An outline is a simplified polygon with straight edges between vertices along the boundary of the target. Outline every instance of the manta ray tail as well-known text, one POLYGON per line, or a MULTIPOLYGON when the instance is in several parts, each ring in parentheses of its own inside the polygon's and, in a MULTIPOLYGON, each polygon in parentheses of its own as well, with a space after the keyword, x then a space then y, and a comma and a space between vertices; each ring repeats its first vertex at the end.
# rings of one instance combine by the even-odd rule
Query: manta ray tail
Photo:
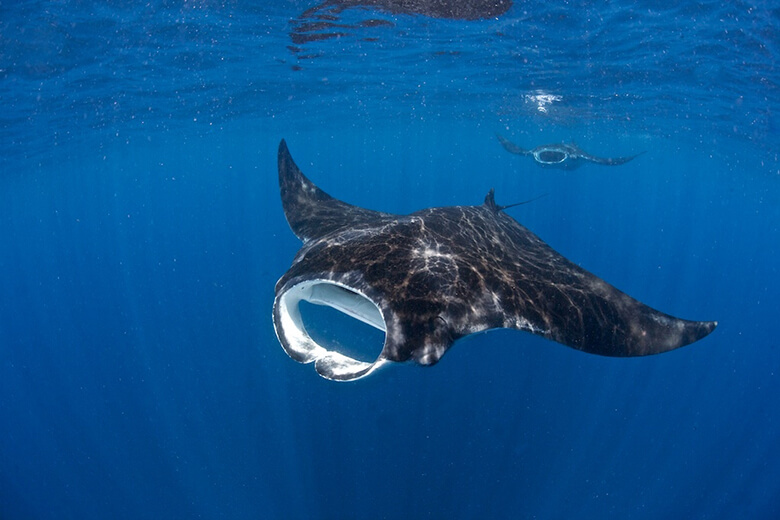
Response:
POLYGON ((495 199, 495 190, 491 188, 489 192, 485 198, 484 205, 494 211, 497 212, 503 211, 509 208, 530 203, 545 197, 548 195, 546 193, 525 201, 515 203, 507 205, 500 205, 496 204, 495 199))

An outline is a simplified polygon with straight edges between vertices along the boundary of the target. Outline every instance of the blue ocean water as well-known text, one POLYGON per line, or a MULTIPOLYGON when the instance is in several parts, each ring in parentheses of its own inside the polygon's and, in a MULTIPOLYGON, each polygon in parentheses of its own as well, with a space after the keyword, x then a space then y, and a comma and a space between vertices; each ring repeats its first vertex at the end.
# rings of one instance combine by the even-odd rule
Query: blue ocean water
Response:
MULTIPOLYGON (((780 306, 779 5, 771 2, 696 2, 668 8, 651 2, 515 2, 505 14, 483 20, 449 20, 397 8, 403 2, 351 2, 318 27, 304 15, 317 1, 252 2, 206 1, 0 3, 0 498, 1 518, 661 518, 780 518, 780 346, 775 336, 780 306), (284 137, 302 171, 327 192, 354 205, 403 214, 426 207, 480 203, 492 187, 500 205, 547 196, 506 211, 566 257, 655 308, 683 318, 720 321, 716 331, 700 342, 656 357, 617 359, 588 355, 525 333, 497 330, 458 342, 434 368, 396 364, 355 383, 333 383, 286 357, 270 322, 275 285, 300 247, 282 213, 276 174, 276 146, 284 137), (496 132, 526 147, 572 140, 595 155, 618 156, 647 152, 621 167, 586 165, 574 171, 550 170, 501 149, 496 132)), ((362 328, 341 331, 359 342, 362 328)))

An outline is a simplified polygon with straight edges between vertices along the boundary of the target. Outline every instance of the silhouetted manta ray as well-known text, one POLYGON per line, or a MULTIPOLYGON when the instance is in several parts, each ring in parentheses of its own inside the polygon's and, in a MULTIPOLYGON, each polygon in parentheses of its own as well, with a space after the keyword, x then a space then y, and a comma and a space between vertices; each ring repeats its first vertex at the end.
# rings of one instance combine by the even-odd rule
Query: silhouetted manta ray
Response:
POLYGON ((339 15, 346 9, 358 7, 373 8, 393 14, 421 15, 435 18, 459 20, 477 20, 497 17, 507 12, 512 5, 512 0, 326 0, 302 13, 293 23, 294 27, 290 34, 292 41, 297 45, 315 41, 344 36, 346 30, 375 25, 393 25, 390 21, 373 19, 354 25, 339 23, 339 15))
POLYGON ((536 162, 543 166, 560 168, 565 169, 574 169, 582 165, 582 160, 589 161, 597 164, 614 166, 623 164, 633 159, 644 152, 632 156, 615 158, 604 158, 593 156, 585 152, 575 145, 571 144, 551 144, 538 146, 532 149, 528 150, 521 148, 503 137, 497 134, 497 138, 504 148, 511 153, 521 155, 529 155, 533 157, 536 162))
POLYGON ((289 356, 302 363, 314 362, 317 373, 328 379, 346 381, 364 377, 388 362, 414 361, 423 365, 434 365, 458 338, 497 327, 525 330, 585 352, 609 356, 641 356, 669 351, 704 338, 717 326, 716 322, 684 321, 648 307, 562 257, 539 238, 502 211, 506 208, 495 203, 492 189, 482 205, 433 208, 402 216, 364 209, 333 198, 317 187, 298 169, 282 139, 278 152, 278 168, 282 205, 291 230, 304 242, 290 268, 276 284, 273 318, 277 338, 289 356), (318 344, 309 336, 298 308, 301 300, 333 307, 386 333, 383 349, 374 362, 364 362, 318 344))

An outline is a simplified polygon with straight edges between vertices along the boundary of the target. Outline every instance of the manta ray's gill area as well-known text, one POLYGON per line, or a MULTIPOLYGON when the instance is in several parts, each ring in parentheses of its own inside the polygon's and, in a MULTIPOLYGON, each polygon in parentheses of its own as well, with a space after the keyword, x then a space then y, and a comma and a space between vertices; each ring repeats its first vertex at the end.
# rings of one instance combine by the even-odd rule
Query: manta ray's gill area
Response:
MULTIPOLYGON (((456 340, 473 333, 501 327, 528 331, 588 353, 619 357, 655 354, 671 350, 701 339, 715 329, 716 322, 696 322, 678 319, 650 308, 561 256, 544 242, 504 212, 489 193, 483 205, 430 208, 404 216, 377 212, 340 202, 316 187, 295 165, 283 140, 279 149, 279 179, 284 211, 291 228, 305 242, 289 269, 277 283, 274 317, 279 340, 297 361, 317 361, 317 371, 325 377, 342 380, 364 377, 383 362, 412 360, 425 365, 435 364, 456 340), (382 352, 374 365, 339 355, 314 343, 305 332, 291 330, 287 334, 284 327, 301 328, 300 320, 288 319, 277 308, 289 292, 318 280, 329 282, 370 301, 382 318, 363 314, 363 320, 387 331, 382 352)), ((360 318, 361 312, 352 303, 334 307, 360 318)), ((297 299, 306 299, 307 292, 299 291, 297 299)))

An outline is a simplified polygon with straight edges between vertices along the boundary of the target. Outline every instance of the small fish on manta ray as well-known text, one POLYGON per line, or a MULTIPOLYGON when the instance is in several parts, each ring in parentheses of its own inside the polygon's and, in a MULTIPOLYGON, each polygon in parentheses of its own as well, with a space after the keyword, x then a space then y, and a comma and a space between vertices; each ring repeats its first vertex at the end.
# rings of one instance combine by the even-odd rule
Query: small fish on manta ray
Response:
POLYGON ((585 161, 602 165, 615 166, 624 164, 646 152, 641 152, 632 156, 613 158, 604 158, 591 155, 585 152, 575 145, 566 143, 541 145, 529 150, 520 147, 496 133, 496 135, 500 143, 508 152, 519 155, 531 156, 540 166, 562 169, 573 170, 583 165, 585 161))
POLYGON ((273 312, 274 331, 287 354, 300 363, 312 363, 321 377, 342 382, 363 378, 389 362, 412 361, 422 365, 434 365, 457 340, 471 334, 498 328, 524 330, 587 353, 618 357, 641 356, 669 351, 704 338, 717 327, 714 321, 686 321, 652 309, 569 261, 504 212, 509 206, 497 205, 491 189, 482 205, 432 208, 402 216, 357 207, 329 196, 308 179, 296 165, 283 139, 278 147, 278 172, 283 210, 290 227, 303 244, 291 266, 276 284, 273 312), (386 333, 382 351, 373 362, 362 361, 316 342, 308 333, 299 308, 300 301, 327 305, 386 333))

